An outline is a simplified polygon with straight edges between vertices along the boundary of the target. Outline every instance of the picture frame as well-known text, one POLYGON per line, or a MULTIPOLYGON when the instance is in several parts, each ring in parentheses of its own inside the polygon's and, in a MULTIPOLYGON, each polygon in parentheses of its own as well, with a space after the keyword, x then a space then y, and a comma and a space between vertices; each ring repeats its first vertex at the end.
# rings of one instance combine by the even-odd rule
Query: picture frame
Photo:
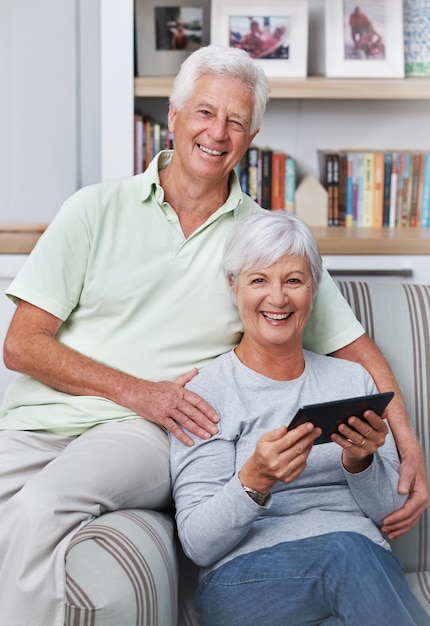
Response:
POLYGON ((325 47, 326 77, 355 78, 404 78, 403 13, 402 0, 363 0, 358 4, 356 0, 325 0, 325 47))
POLYGON ((210 43, 210 0, 135 0, 135 74, 139 76, 176 75, 182 63, 195 49, 210 43))
POLYGON ((264 70, 268 77, 307 77, 308 47, 308 0, 270 0, 266 3, 258 3, 248 0, 212 0, 211 17, 211 44, 232 47, 244 47, 264 70))

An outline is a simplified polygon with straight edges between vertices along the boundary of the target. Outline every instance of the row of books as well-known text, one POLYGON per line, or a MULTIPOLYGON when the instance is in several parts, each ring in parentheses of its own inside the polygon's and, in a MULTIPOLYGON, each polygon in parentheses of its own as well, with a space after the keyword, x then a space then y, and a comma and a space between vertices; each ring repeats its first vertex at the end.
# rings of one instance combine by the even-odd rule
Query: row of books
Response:
POLYGON ((236 172, 239 178, 242 190, 267 210, 286 210, 293 213, 295 209, 296 171, 296 161, 290 156, 283 152, 251 145, 236 168, 236 172))
POLYGON ((149 164, 153 157, 162 149, 169 149, 173 147, 173 138, 166 125, 156 122, 149 118, 144 116, 139 113, 134 113, 134 173, 139 174, 143 172, 149 164))
POLYGON ((336 151, 328 150, 318 150, 321 181, 328 191, 328 225, 371 227, 430 227, 430 153, 421 151, 385 151, 369 150, 365 151, 349 150, 336 151))

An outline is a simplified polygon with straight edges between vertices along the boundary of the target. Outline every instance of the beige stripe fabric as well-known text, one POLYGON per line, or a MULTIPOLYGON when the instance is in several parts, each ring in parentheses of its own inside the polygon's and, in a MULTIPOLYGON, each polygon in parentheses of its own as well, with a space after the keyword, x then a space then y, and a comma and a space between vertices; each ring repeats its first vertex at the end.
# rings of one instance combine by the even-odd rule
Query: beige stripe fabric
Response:
MULTIPOLYGON (((385 355, 400 383, 413 427, 423 447, 429 474, 430 470, 430 285, 369 282, 355 282, 339 281, 338 286, 367 331, 385 355)), ((417 526, 405 536, 392 543, 393 551, 400 559, 405 567, 409 584, 430 615, 430 515, 428 509, 422 516, 417 526)))
POLYGON ((169 515, 153 511, 127 510, 103 515, 81 529, 71 542, 66 559, 67 592, 66 599, 66 626, 177 626, 177 559, 173 536, 173 520, 169 515))

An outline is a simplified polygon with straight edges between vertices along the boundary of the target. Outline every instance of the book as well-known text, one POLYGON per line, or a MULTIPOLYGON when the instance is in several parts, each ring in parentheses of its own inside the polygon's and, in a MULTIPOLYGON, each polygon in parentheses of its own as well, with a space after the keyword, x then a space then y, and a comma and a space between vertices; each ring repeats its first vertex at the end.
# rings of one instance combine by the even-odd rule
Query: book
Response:
POLYGON ((390 227, 390 208, 391 186, 393 155, 391 152, 386 152, 384 155, 384 168, 383 191, 383 210, 382 227, 390 227))
POLYGON ((285 210, 285 174, 286 154, 278 151, 273 151, 272 158, 272 187, 271 210, 285 210))
POLYGON ((263 148, 259 150, 258 169, 258 201, 260 205, 267 210, 271 210, 272 184, 272 157, 273 151, 269 148, 263 148))
POLYGON ((416 227, 419 223, 419 210, 418 199, 420 183, 420 179, 422 174, 422 155, 419 151, 412 154, 412 161, 411 170, 412 174, 411 181, 411 198, 410 203, 409 226, 416 227))
POLYGON ((285 171, 285 210, 293 214, 295 210, 295 197, 297 177, 296 166, 296 162, 294 158, 288 155, 286 156, 285 171))
POLYGON ((395 219, 396 226, 400 227, 402 224, 403 202, 404 195, 403 193, 404 181, 405 159, 405 153, 401 150, 398 155, 397 182, 396 212, 396 221, 395 219))
POLYGON ((140 113, 135 113, 134 116, 134 174, 139 174, 143 172, 143 117, 140 113))
POLYGON ((256 201, 258 201, 258 168, 259 152, 259 148, 255 146, 250 146, 247 151, 248 157, 248 193, 250 197, 256 201))
POLYGON ((400 225, 403 227, 409 225, 410 208, 411 190, 412 186, 411 181, 411 162, 412 164, 411 154, 405 150, 403 160, 404 158, 403 173, 402 202, 402 205, 400 217, 400 225))
POLYGON ((426 153, 424 157, 423 177, 422 184, 422 188, 420 210, 420 227, 430 227, 430 153, 426 153))
POLYGON ((242 157, 239 163, 236 167, 236 171, 239 181, 243 193, 248 194, 249 192, 249 164, 248 149, 242 157))
POLYGON ((374 154, 374 170, 373 185, 372 224, 374 227, 378 228, 382 227, 383 221, 384 195, 384 168, 385 170, 384 156, 383 152, 376 151, 374 154))
POLYGON ((348 227, 352 227, 354 223, 353 219, 354 209, 353 211, 354 195, 354 176, 353 172, 354 168, 354 158, 352 153, 348 152, 347 155, 347 170, 346 193, 346 206, 345 225, 348 227))
POLYGON ((347 153, 344 151, 339 151, 339 178, 338 201, 338 222, 339 226, 345 226, 346 224, 347 189, 348 175, 348 170, 347 153))
POLYGON ((340 160, 339 153, 334 152, 332 155, 332 187, 331 191, 332 213, 332 225, 339 226, 339 186, 340 176, 339 172, 340 168, 340 160))
POLYGON ((396 152, 392 154, 392 167, 391 172, 390 193, 389 216, 388 227, 395 227, 397 222, 397 213, 398 183, 398 174, 400 163, 400 155, 396 152))
POLYGON ((363 204, 364 186, 363 171, 364 155, 361 151, 357 154, 356 169, 357 191, 355 222, 356 226, 363 226, 363 204))
POLYGON ((404 54, 405 62, 405 76, 430 76, 430 0, 404 0, 403 5, 404 54))
POLYGON ((373 224, 373 198, 374 176, 374 153, 369 151, 370 152, 364 152, 363 157, 363 210, 361 226, 366 227, 371 227, 373 224))
POLYGON ((334 152, 330 150, 320 149, 318 151, 318 155, 320 174, 320 180, 323 186, 326 188, 328 196, 328 226, 334 225, 335 215, 335 204, 334 197, 335 193, 334 188, 334 152))

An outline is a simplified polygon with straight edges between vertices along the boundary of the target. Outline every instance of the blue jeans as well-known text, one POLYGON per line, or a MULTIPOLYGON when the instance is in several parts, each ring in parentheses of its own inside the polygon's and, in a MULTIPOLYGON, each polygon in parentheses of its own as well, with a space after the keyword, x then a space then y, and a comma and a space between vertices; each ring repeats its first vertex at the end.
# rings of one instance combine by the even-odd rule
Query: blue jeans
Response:
POLYGON ((199 584, 195 599, 196 608, 205 626, 314 626, 322 624, 329 626, 430 626, 430 619, 408 587, 401 564, 392 554, 360 534, 348 532, 337 532, 280 544, 237 557, 206 575, 199 584))

